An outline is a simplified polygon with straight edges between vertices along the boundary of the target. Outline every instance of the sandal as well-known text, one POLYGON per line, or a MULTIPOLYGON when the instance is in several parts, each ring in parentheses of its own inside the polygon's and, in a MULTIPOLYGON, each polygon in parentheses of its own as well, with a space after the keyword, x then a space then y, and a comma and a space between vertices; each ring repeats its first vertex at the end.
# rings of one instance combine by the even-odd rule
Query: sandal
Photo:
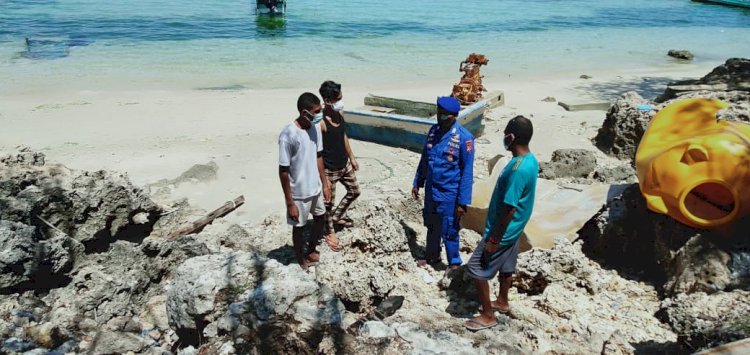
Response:
POLYGON ((486 325, 479 322, 475 319, 467 320, 464 324, 465 328, 471 331, 477 331, 485 329, 489 329, 494 327, 498 325, 498 322, 496 321, 491 324, 486 325))

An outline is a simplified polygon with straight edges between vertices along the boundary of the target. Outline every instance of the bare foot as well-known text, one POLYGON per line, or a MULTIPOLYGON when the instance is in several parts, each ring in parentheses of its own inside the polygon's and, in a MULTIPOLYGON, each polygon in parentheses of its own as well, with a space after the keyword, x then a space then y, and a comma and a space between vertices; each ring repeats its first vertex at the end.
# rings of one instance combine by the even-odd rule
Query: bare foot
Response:
POLYGON ((339 242, 335 234, 333 233, 324 237, 326 243, 329 247, 331 250, 335 252, 340 250, 339 242))
POLYGON ((342 219, 335 220, 334 223, 335 224, 341 227, 348 228, 354 227, 353 226, 353 221, 350 220, 346 218, 342 218, 342 219))
MULTIPOLYGON (((508 303, 504 303, 504 304, 499 301, 496 300, 491 302, 492 307, 493 311, 496 311, 505 314, 510 312, 510 307, 508 303)), ((483 308, 480 304, 479 309, 480 314, 483 310, 483 308)))
POLYGON ((319 253, 315 252, 312 252, 307 255, 306 260, 308 262, 318 262, 320 258, 319 253))
POLYGON ((425 267, 428 265, 432 265, 439 264, 441 261, 439 257, 435 259, 418 259, 417 261, 417 265, 420 267, 425 267))
POLYGON ((491 302, 493 309, 499 312, 503 313, 507 313, 510 311, 510 307, 508 303, 506 302, 501 302, 498 300, 491 302))

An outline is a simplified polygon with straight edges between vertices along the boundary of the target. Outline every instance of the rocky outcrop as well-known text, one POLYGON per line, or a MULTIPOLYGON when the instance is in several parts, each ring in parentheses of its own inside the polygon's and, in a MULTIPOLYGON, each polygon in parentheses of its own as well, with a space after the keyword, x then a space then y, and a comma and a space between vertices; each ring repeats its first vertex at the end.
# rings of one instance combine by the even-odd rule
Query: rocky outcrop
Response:
POLYGON ((379 201, 372 203, 367 210, 354 210, 350 212, 350 217, 362 222, 355 227, 338 234, 340 243, 345 246, 345 252, 331 254, 325 247, 321 256, 327 260, 316 269, 316 279, 321 283, 331 287, 351 311, 360 311, 372 306, 376 300, 380 300, 388 296, 398 281, 396 276, 400 270, 413 270, 415 257, 410 252, 410 239, 416 237, 416 232, 407 225, 403 218, 387 203, 379 201))
POLYGON ((413 353, 420 354, 438 354, 442 353, 453 354, 486 354, 486 349, 475 349, 471 340, 447 331, 432 331, 426 330, 418 324, 409 322, 400 324, 394 324, 394 327, 399 337, 411 344, 413 353))
POLYGON ((21 223, 0 220, 0 289, 6 292, 19 289, 39 287, 50 287, 59 282, 66 272, 70 270, 74 258, 74 254, 82 252, 82 248, 74 249, 72 240, 63 235, 59 235, 47 240, 41 238, 36 227, 31 226, 21 223), (37 286, 33 283, 43 283, 37 286))
POLYGON ((649 211, 637 185, 635 183, 613 200, 578 233, 585 242, 584 249, 588 255, 605 264, 663 285, 662 289, 667 295, 696 292, 714 293, 719 291, 749 285, 750 281, 747 247, 750 241, 742 226, 733 231, 718 232, 694 229, 678 223, 669 217, 649 211))
POLYGON ((197 339, 213 339, 223 336, 231 336, 241 352, 255 349, 262 352, 296 352, 314 349, 326 333, 325 329, 341 332, 343 305, 329 288, 320 286, 315 279, 295 264, 285 266, 277 261, 249 252, 231 252, 190 258, 178 267, 168 287, 166 306, 170 326, 175 329, 184 343, 197 345, 197 339), (277 334, 285 334, 286 342, 270 341, 277 334))
POLYGON ((639 143, 651 120, 659 110, 677 100, 692 98, 699 98, 718 99, 730 104, 728 108, 720 111, 718 115, 720 119, 750 122, 750 92, 736 91, 694 91, 686 93, 678 98, 658 104, 650 103, 634 92, 627 93, 617 100, 608 113, 603 124, 594 140, 595 145, 605 153, 623 160, 633 162, 639 143))
POLYGON ((650 102, 634 92, 629 92, 620 97, 609 110, 603 124, 594 140, 595 145, 605 153, 624 160, 632 161, 641 139, 650 121, 660 109, 676 100, 698 97, 721 100, 730 104, 730 107, 719 112, 719 119, 736 120, 750 122, 750 59, 735 58, 729 60, 724 64, 716 68, 701 79, 684 81, 670 84, 662 95, 657 98, 654 103, 650 102))
POLYGON ((621 165, 613 167, 597 167, 597 169, 593 175, 593 179, 606 183, 633 182, 636 180, 636 171, 632 166, 628 164, 629 165, 621 165))
POLYGON ((750 59, 744 58, 731 58, 700 79, 694 80, 685 80, 669 84, 665 92, 655 101, 664 102, 681 96, 686 93, 700 91, 750 91, 750 59))
POLYGON ((151 342, 140 336, 130 333, 107 331, 101 331, 96 333, 91 342, 85 342, 83 347, 80 350, 90 354, 101 355, 133 352, 131 353, 141 353, 146 349, 151 346, 151 342))
POLYGON ((514 278, 514 285, 520 294, 512 297, 511 310, 514 321, 511 325, 538 324, 542 332, 560 334, 559 343, 552 341, 545 346, 538 348, 539 352, 547 351, 564 352, 563 348, 572 347, 574 352, 601 353, 608 347, 615 353, 630 353, 634 351, 631 344, 653 342, 657 349, 667 349, 676 337, 668 328, 653 318, 653 313, 659 309, 659 300, 653 287, 623 278, 613 271, 605 269, 582 254, 580 243, 573 244, 564 238, 558 238, 553 249, 534 249, 519 256, 517 272, 514 278), (579 334, 582 339, 577 339, 572 334, 579 334), (564 343, 572 341, 575 345, 564 343))
POLYGON ((539 178, 552 179, 568 177, 575 178, 587 178, 597 167, 596 155, 591 151, 583 149, 560 149, 553 152, 550 162, 544 162, 540 164, 540 170, 539 178))
MULTIPOLYGON (((67 286, 50 290, 49 294, 41 300, 52 308, 44 319, 63 330, 80 328, 81 324, 91 323, 92 328, 105 327, 119 331, 125 325, 117 324, 118 319, 131 319, 140 313, 140 305, 145 303, 152 289, 152 283, 159 281, 160 272, 152 266, 148 257, 133 243, 118 241, 112 245, 111 251, 106 255, 96 255, 82 262, 81 267, 71 274, 71 281, 67 286)), ((140 325, 133 330, 140 332, 140 325)))
MULTIPOLYGON (((15 337, 18 341, 8 343, 5 352, 16 353, 22 348, 38 353, 55 352, 120 353, 143 351, 154 346, 168 348, 173 342, 169 329, 159 317, 149 317, 149 323, 141 324, 140 315, 147 316, 143 306, 163 291, 160 283, 171 271, 175 264, 190 256, 211 252, 208 248, 191 242, 192 235, 177 240, 146 244, 142 242, 150 233, 162 210, 140 189, 132 185, 124 175, 106 171, 90 172, 72 170, 63 166, 46 162, 43 154, 23 148, 17 152, 0 158, 0 268, 0 318, 7 321, 0 322, 0 338, 15 337)), ((184 220, 170 225, 162 223, 165 229, 173 228, 184 220)))
POLYGON ((43 155, 24 150, 0 159, 0 219, 21 223, 41 228, 40 234, 53 229, 50 225, 76 241, 83 243, 88 251, 104 251, 114 240, 148 236, 151 226, 158 218, 161 209, 138 188, 132 185, 125 175, 105 171, 87 172, 70 170, 61 165, 45 165, 43 155), (136 223, 132 217, 145 214, 145 223, 142 218, 136 223))
POLYGON ((247 252, 232 252, 191 258, 178 267, 168 288, 166 307, 170 325, 177 332, 183 342, 197 345, 197 339, 218 339, 225 336, 233 338, 233 344, 242 354, 251 351, 290 353, 305 353, 315 349, 324 337, 342 333, 342 314, 344 307, 330 288, 319 285, 312 276, 295 264, 285 266, 277 261, 247 252), (283 336, 286 340, 282 342, 274 337, 283 336))
MULTIPOLYGON (((587 257, 578 244, 559 237, 552 250, 534 249, 521 255, 511 295, 511 315, 498 315, 499 326, 475 333, 465 330, 462 323, 477 312, 478 303, 473 281, 461 270, 446 273, 442 264, 419 269, 414 261, 423 255, 425 242, 420 203, 404 193, 359 200, 348 213, 356 226, 337 233, 343 250, 335 253, 320 244, 321 262, 304 272, 294 261, 289 230, 282 217, 273 216, 255 225, 229 225, 219 220, 199 233, 170 240, 164 236, 197 213, 183 201, 172 206, 163 218, 151 222, 150 212, 141 211, 126 220, 130 222, 101 246, 83 236, 78 224, 56 230, 42 221, 0 220, 0 238, 6 270, 0 281, 20 288, 38 275, 57 277, 59 282, 41 290, 0 294, 0 352, 7 353, 143 353, 147 354, 342 353, 538 353, 631 354, 635 352, 663 352, 672 348, 679 335, 715 333, 690 329, 689 317, 711 317, 699 312, 698 305, 723 309, 733 304, 728 301, 712 301, 726 290, 744 287, 740 282, 747 279, 750 256, 692 229, 667 226, 666 217, 648 214, 637 187, 628 189, 587 225, 584 247, 593 255, 617 255, 639 265, 648 260, 664 277, 662 281, 672 303, 660 302, 656 287, 632 280, 639 275, 635 272, 624 278, 602 256, 604 267, 587 257), (714 292, 692 308, 684 292, 714 292), (150 226, 137 234, 132 227, 145 219, 150 226), (660 309, 665 325, 653 316, 660 309), (661 239, 648 240, 650 232, 661 239)), ((23 164, 21 170, 44 176, 49 170, 42 156, 28 152, 3 161, 23 164)), ((466 261, 481 236, 473 231, 463 230, 460 253, 466 261)), ((748 302, 740 291, 732 291, 734 302, 748 302)), ((46 215, 52 224, 65 220, 54 212, 46 215)), ((491 281, 493 291, 498 287, 496 279, 491 281)), ((747 310, 736 305, 738 314, 747 310)))
POLYGON ((694 58, 694 56, 690 51, 684 50, 675 50, 673 49, 668 51, 667 55, 674 58, 679 59, 690 61, 694 58))
POLYGON ((595 145, 605 153, 616 157, 620 159, 629 160, 634 159, 638 145, 650 121, 656 113, 648 105, 648 101, 635 92, 628 92, 618 98, 608 112, 602 126, 599 130, 594 140, 595 145))
POLYGON ((666 323, 670 324, 681 340, 695 348, 705 348, 750 337, 750 292, 737 290, 730 292, 722 292, 710 295, 701 292, 690 294, 680 294, 672 298, 665 299, 662 303, 659 315, 666 323))
POLYGON ((176 269, 167 288, 167 299, 166 306, 170 326, 177 332, 181 339, 189 343, 198 339, 206 325, 217 318, 228 301, 232 301, 239 293, 256 284, 256 280, 262 271, 263 259, 259 256, 251 253, 239 252, 208 255, 196 257, 187 260, 176 269))
POLYGON ((596 294, 602 291, 616 275, 605 272, 597 265, 593 263, 581 252, 580 245, 570 244, 565 238, 556 241, 555 247, 549 250, 539 249, 533 249, 520 255, 515 280, 515 285, 519 291, 533 295, 542 293, 550 284, 557 284, 570 289, 584 288, 589 294, 596 294))

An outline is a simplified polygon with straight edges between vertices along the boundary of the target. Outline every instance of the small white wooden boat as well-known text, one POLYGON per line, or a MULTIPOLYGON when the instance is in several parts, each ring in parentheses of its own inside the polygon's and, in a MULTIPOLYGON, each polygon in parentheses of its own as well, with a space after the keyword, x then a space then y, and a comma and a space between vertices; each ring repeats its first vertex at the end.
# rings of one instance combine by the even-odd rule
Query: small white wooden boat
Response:
MULTIPOLYGON (((414 151, 421 152, 424 145, 429 128, 436 123, 437 104, 422 102, 368 95, 364 100, 365 105, 354 109, 344 111, 345 118, 348 125, 347 135, 351 138, 396 147, 404 148, 414 151)), ((484 125, 482 121, 487 110, 504 104, 504 95, 502 91, 497 91, 487 94, 483 100, 467 106, 463 106, 457 118, 458 122, 467 129, 476 137, 481 136, 484 130, 484 125)))

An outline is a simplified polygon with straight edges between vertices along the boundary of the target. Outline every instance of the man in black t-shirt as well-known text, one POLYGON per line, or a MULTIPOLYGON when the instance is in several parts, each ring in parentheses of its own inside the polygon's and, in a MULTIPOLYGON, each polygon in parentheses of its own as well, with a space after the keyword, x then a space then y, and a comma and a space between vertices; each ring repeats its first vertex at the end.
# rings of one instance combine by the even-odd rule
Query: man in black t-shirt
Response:
POLYGON ((338 242, 335 235, 335 226, 346 227, 352 227, 352 221, 344 216, 350 205, 360 194, 355 172, 360 168, 351 149, 346 131, 346 123, 342 114, 343 107, 341 85, 332 81, 325 81, 321 86, 319 92, 324 102, 324 117, 320 124, 323 137, 323 156, 325 172, 331 184, 331 199, 325 204, 328 214, 326 240, 335 251, 338 247, 338 242), (346 195, 335 208, 335 187, 337 182, 342 183, 347 191, 346 195))

